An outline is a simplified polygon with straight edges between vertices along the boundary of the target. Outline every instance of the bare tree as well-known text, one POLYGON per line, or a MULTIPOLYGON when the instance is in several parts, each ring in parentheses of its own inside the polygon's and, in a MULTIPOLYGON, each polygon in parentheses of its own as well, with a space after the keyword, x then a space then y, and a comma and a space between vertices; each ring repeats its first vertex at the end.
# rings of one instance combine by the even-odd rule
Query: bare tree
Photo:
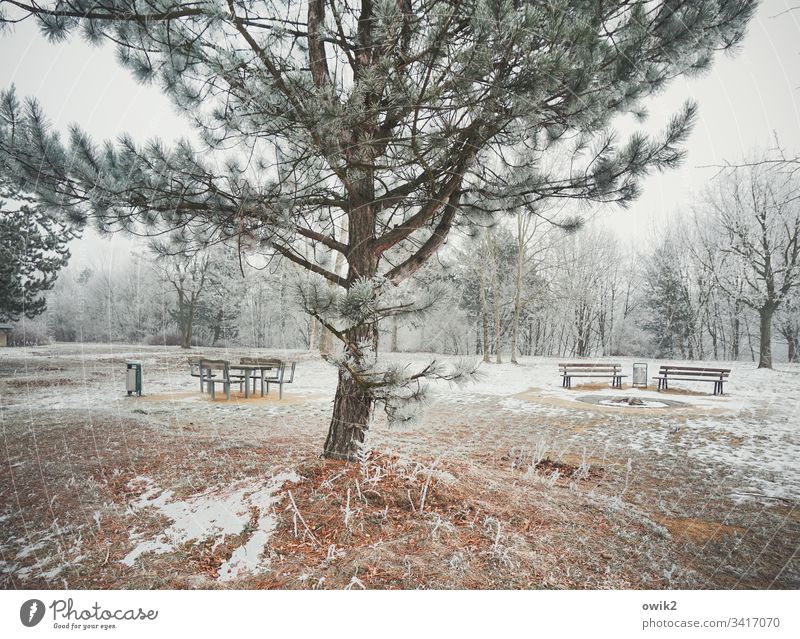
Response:
POLYGON ((172 314, 178 326, 181 348, 191 349, 195 320, 207 279, 210 263, 210 257, 207 252, 187 254, 182 253, 172 254, 166 253, 162 247, 153 247, 158 257, 155 263, 162 277, 175 291, 177 298, 177 304, 172 314))
POLYGON ((797 363, 800 356, 800 288, 795 288, 792 293, 788 296, 778 311, 778 331, 787 343, 787 357, 789 363, 797 363))
POLYGON ((713 274, 717 284, 729 296, 757 312, 760 320, 759 368, 771 368, 773 359, 771 341, 773 316, 789 294, 800 282, 800 192, 795 174, 769 162, 754 161, 731 169, 718 176, 708 192, 705 205, 695 217, 702 243, 702 258, 713 274))

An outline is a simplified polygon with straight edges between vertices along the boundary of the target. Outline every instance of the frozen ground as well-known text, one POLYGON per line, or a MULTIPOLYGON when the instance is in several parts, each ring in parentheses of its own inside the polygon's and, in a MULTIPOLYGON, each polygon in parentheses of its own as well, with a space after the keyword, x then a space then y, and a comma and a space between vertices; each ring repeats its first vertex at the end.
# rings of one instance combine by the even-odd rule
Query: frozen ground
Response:
MULTIPOLYGON (((418 426, 391 430, 378 415, 370 434, 370 447, 394 461, 389 469, 365 465, 363 477, 343 485, 347 472, 319 462, 336 383, 335 370, 312 354, 271 352, 299 359, 296 380, 283 397, 209 401, 189 375, 181 349, 119 345, 60 344, 46 347, 0 350, 0 418, 4 462, 0 475, 0 577, 4 587, 292 587, 365 585, 369 587, 800 587, 800 479, 798 413, 800 406, 800 367, 779 365, 775 371, 759 371, 751 363, 735 363, 724 397, 713 397, 710 384, 682 383, 667 393, 638 389, 612 389, 602 382, 562 389, 555 359, 523 358, 520 365, 484 363, 482 380, 461 388, 436 383, 430 390, 430 402, 418 426), (378 508, 362 490, 365 480, 376 489, 408 491, 403 518, 392 520, 385 492, 378 508), (144 398, 127 397, 124 392, 125 360, 144 362, 144 398), (616 407, 601 403, 619 396, 637 396, 651 408, 616 407), (474 500, 471 520, 446 500, 474 500), (401 523, 419 523, 414 545, 399 547, 410 534, 401 523), (443 577, 430 563, 440 552, 448 557, 443 577), (395 549, 378 555, 374 536, 395 549), (585 395, 600 396, 600 405, 579 401, 585 395), (334 511, 343 533, 324 517, 334 511), (664 398, 683 402, 680 406, 660 407, 664 398)), ((417 367, 440 355, 399 354, 393 357, 417 367)), ((206 354, 233 359, 256 351, 201 349, 206 354)), ((629 375, 633 360, 620 359, 629 375)), ((663 362, 650 361, 651 374, 663 362)))

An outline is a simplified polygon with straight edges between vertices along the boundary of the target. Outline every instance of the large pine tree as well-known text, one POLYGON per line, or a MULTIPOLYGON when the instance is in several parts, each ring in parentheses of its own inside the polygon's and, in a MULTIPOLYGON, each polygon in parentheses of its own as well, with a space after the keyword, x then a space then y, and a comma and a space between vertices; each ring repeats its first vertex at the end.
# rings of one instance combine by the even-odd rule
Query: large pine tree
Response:
POLYGON ((306 308, 342 342, 338 385, 325 455, 352 460, 363 438, 376 401, 384 401, 393 417, 404 417, 403 402, 414 403, 421 378, 443 374, 435 365, 415 374, 380 365, 376 358, 378 320, 407 310, 407 301, 387 301, 386 291, 413 275, 439 249, 460 219, 462 202, 491 215, 553 197, 624 203, 635 197, 641 176, 676 165, 696 110, 691 103, 667 123, 662 134, 618 140, 609 128, 616 115, 643 112, 643 100, 659 92, 671 79, 707 68, 715 51, 733 47, 740 39, 756 5, 753 0, 356 0, 196 0, 188 3, 159 0, 21 0, 7 3, 6 21, 34 18, 53 41, 77 32, 93 42, 114 42, 119 60, 144 82, 156 82, 195 125, 204 145, 198 148, 182 140, 170 148, 156 141, 142 145, 127 137, 98 146, 79 127, 72 128, 65 143, 49 131, 40 108, 32 101, 21 104, 10 89, 1 96, 0 166, 19 183, 35 187, 41 201, 65 207, 78 221, 94 217, 102 229, 139 228, 175 230, 175 241, 191 244, 229 238, 241 246, 275 252, 334 285, 311 282, 305 291, 306 308), (344 255, 345 273, 331 271, 331 253, 344 255))

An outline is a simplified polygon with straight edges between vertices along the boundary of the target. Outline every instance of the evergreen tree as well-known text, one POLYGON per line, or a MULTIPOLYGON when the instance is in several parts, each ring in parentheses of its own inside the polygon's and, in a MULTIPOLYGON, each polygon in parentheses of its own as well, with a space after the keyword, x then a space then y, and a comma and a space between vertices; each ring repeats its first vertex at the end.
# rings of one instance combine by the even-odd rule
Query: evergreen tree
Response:
POLYGON ((714 52, 737 44, 756 5, 753 0, 679 0, 631 1, 390 0, 330 1, 199 0, 185 3, 160 0, 60 0, 52 2, 15 2, 4 19, 11 22, 33 16, 52 40, 61 40, 78 30, 92 42, 114 41, 119 60, 142 80, 158 83, 196 125, 205 148, 179 140, 171 150, 158 141, 139 146, 129 136, 99 147, 76 126, 64 144, 50 130, 36 101, 19 102, 11 89, 0 96, 0 167, 19 183, 34 186, 41 201, 62 206, 80 221, 94 216, 101 229, 174 230, 176 243, 222 239, 276 253, 335 285, 335 289, 310 280, 303 293, 305 308, 342 343, 338 386, 325 451, 328 458, 355 459, 377 401, 383 402, 391 419, 406 419, 421 396, 423 378, 465 379, 466 370, 446 372, 434 364, 416 373, 381 364, 376 353, 379 321, 414 309, 410 300, 389 301, 391 286, 409 278, 435 254, 459 219, 462 201, 471 201, 493 215, 552 197, 626 203, 636 196, 638 180, 649 172, 676 166, 696 109, 689 103, 654 139, 638 133, 622 144, 608 128, 617 114, 643 112, 643 100, 663 89, 670 79, 708 68, 714 52), (345 256, 345 274, 330 271, 330 251, 345 256), (545 154, 559 156, 563 162, 541 162, 545 154), (347 238, 336 234, 346 218, 347 238))
POLYGON ((54 218, 52 214, 44 208, 26 203, 16 206, 5 200, 0 199, 0 321, 17 321, 23 316, 31 319, 46 311, 46 301, 42 294, 53 287, 60 269, 65 266, 70 256, 67 244, 74 236, 71 228, 54 218))
POLYGON ((643 294, 645 307, 649 312, 644 319, 643 326, 655 338, 656 356, 660 358, 668 357, 694 358, 691 346, 691 335, 693 330, 694 312, 692 306, 692 299, 687 273, 683 270, 677 254, 669 249, 669 242, 663 244, 653 257, 649 259, 646 268, 643 294))

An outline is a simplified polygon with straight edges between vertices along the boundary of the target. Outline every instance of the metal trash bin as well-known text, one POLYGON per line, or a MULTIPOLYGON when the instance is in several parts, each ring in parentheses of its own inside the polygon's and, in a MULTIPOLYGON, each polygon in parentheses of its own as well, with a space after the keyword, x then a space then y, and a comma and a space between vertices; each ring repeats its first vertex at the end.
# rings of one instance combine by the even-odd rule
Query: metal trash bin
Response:
POLYGON ((647 369, 647 363, 633 363, 632 380, 632 387, 643 388, 648 388, 647 369))
POLYGON ((138 361, 129 361, 125 363, 127 367, 126 376, 126 388, 128 396, 135 392, 138 396, 142 396, 142 363, 138 361))

